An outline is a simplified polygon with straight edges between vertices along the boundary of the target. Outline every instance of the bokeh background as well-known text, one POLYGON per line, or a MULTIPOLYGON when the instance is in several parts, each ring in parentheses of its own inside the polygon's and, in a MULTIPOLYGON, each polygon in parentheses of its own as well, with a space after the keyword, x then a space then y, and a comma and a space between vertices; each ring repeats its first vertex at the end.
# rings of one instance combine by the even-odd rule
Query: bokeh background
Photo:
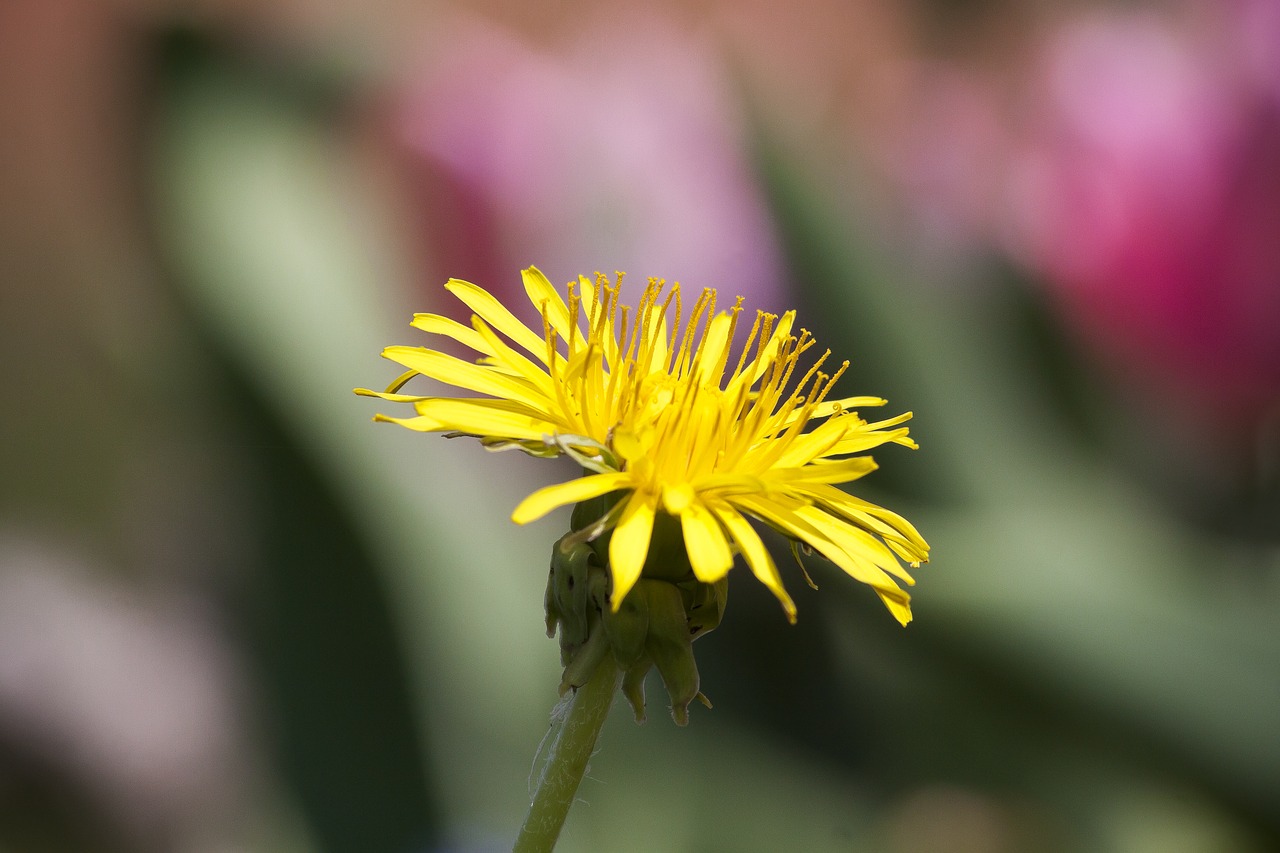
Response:
POLYGON ((725 625, 697 645, 705 689, 717 705, 677 730, 651 684, 651 721, 639 728, 617 708, 562 840, 562 851, 1260 851, 1280 849, 1280 5, 1270 0, 875 0, 417 3, 406 0, 4 0, 0 15, 0 851, 482 851, 507 849, 521 818, 558 676, 556 644, 543 636, 541 597, 548 551, 568 516, 517 529, 506 517, 522 495, 569 469, 370 423, 376 405, 349 392, 392 379, 381 346, 422 341, 406 324, 412 311, 454 312, 440 285, 452 275, 510 294, 529 263, 559 282, 600 269, 716 287, 763 309, 799 306, 802 321, 851 366, 844 393, 882 395, 915 415, 920 452, 890 449, 857 491, 912 518, 935 548, 915 590, 916 622, 901 630, 866 589, 816 565, 817 593, 787 573, 801 619, 791 628, 763 587, 738 577, 725 625))

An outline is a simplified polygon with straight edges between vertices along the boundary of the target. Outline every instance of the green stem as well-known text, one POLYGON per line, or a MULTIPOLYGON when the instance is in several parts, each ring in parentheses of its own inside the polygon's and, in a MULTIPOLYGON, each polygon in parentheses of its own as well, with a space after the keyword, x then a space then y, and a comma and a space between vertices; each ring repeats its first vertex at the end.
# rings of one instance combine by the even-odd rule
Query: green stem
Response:
POLYGON ((554 847, 596 744, 599 734, 616 694, 622 673, 607 659, 599 665, 586 683, 577 689, 544 766, 527 815, 515 844, 513 853, 549 853, 554 847))

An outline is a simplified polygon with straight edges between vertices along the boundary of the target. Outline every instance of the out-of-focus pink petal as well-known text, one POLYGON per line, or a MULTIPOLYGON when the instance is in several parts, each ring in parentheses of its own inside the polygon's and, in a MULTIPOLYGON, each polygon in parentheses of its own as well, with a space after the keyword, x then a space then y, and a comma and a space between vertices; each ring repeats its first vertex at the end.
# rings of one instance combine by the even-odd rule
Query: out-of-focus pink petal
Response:
POLYGON ((781 263, 770 218, 744 149, 741 122, 720 68, 707 45, 655 18, 636 15, 584 27, 567 46, 553 52, 538 50, 506 33, 475 22, 456 22, 433 46, 402 109, 403 137, 429 178, 421 200, 431 211, 439 266, 460 277, 472 276, 492 285, 510 280, 509 271, 536 263, 555 281, 567 281, 581 270, 624 271, 641 278, 656 274, 694 287, 711 286, 748 298, 750 308, 781 308, 781 263))
POLYGON ((1223 417, 1254 421, 1280 399, 1280 105, 1245 65, 1249 50, 1228 50, 1231 20, 1197 34, 1153 14, 1111 12, 1072 22, 1050 40, 1033 102, 1037 111, 1010 169, 1009 233, 1014 252, 1040 271, 1054 287, 1071 321, 1095 347, 1125 372, 1219 409, 1223 417))

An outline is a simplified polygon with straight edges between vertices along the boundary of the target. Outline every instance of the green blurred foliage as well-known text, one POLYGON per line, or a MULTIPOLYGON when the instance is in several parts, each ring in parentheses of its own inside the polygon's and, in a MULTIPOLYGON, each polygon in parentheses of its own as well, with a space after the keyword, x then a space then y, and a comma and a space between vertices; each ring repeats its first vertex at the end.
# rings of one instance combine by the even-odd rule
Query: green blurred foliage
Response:
MULTIPOLYGON (((1089 379, 1053 332, 1052 316, 998 263, 982 286, 931 287, 899 271, 891 247, 873 245, 856 208, 821 187, 821 172, 759 127, 760 164, 809 325, 838 356, 852 358, 849 386, 915 411, 920 452, 890 450, 860 492, 909 516, 934 545, 935 561, 918 572, 915 623, 901 631, 869 593, 810 560, 819 593, 789 575, 801 622, 791 628, 764 589, 736 582, 724 625, 698 645, 704 689, 717 705, 679 731, 659 712, 642 728, 615 712, 562 842, 562 850, 1265 850, 1280 844, 1280 684, 1275 551, 1189 529, 1109 457, 1089 379)), ((167 40, 154 131, 150 197, 157 239, 181 294, 184 330, 210 353, 223 435, 250 470, 255 501, 247 572, 235 595, 278 769, 319 850, 489 849, 512 837, 526 803, 528 771, 558 685, 557 646, 543 637, 540 607, 546 556, 566 517, 517 530, 505 516, 546 470, 475 448, 370 425, 371 408, 348 390, 380 382, 379 347, 408 338, 415 287, 380 201, 353 164, 346 83, 178 35, 167 40)))
MULTIPOLYGON (((212 270, 192 265, 209 262, 207 256, 183 254, 181 241, 174 242, 172 260, 195 336, 209 341, 225 414, 222 429, 232 434, 250 478, 246 493, 253 495, 247 565, 231 598, 252 661, 276 762, 318 846, 325 851, 404 851, 426 848, 441 835, 441 819, 427 775, 418 704, 425 693, 420 685, 409 686, 409 663, 393 618, 389 587, 371 551, 330 481, 325 479, 261 383, 260 366, 236 358, 212 316, 199 284, 220 288, 233 266, 274 260, 225 255, 212 270)), ((324 83, 228 64, 214 47, 188 32, 177 32, 164 40, 165 82, 158 128, 159 164, 169 164, 167 145, 195 110, 226 108, 224 131, 235 136, 245 130, 245 114, 270 124, 251 127, 250 145, 260 144, 282 128, 326 126, 339 99, 324 83)), ((277 237, 270 207, 254 205, 249 227, 277 237)), ((197 180, 226 178, 216 160, 192 165, 197 180)), ((183 189, 163 183, 155 199, 162 222, 168 212, 169 192, 183 189)), ((250 320, 258 305, 241 305, 233 321, 250 320)), ((208 149, 190 144, 173 156, 206 154, 208 149)), ((262 343, 274 347, 275 333, 262 328, 262 343)), ((283 239, 270 252, 288 251, 283 239)), ((191 238, 217 237, 213 232, 199 232, 191 238)), ((217 135, 200 145, 218 145, 217 135)))

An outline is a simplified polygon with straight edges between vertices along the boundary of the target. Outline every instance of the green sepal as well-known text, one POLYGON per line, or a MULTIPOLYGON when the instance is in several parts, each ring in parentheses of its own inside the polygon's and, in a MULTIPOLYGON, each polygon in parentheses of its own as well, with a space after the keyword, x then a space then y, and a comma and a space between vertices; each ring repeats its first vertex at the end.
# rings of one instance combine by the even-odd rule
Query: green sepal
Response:
POLYGON ((621 688, 623 694, 631 706, 637 724, 645 723, 646 718, 646 705, 644 683, 646 676, 653 666, 653 660, 646 656, 625 672, 621 688))
MULTIPOLYGON (((612 646, 615 661, 621 669, 628 670, 640 661, 645 649, 646 639, 649 633, 650 615, 648 599, 641 591, 635 591, 624 599, 616 612, 605 606, 601 615, 602 627, 612 646)), ((651 583, 641 578, 637 586, 651 583)))
POLYGON ((724 577, 712 584, 698 583, 692 585, 692 589, 687 591, 685 585, 679 585, 686 595, 689 632, 692 641, 716 629, 722 620, 727 602, 728 586, 728 578, 724 577))
POLYGON ((609 604, 613 578, 607 567, 609 540, 626 491, 617 491, 574 506, 571 531, 558 541, 553 551, 544 602, 548 635, 558 634, 563 672, 560 687, 561 694, 586 684, 598 666, 613 665, 623 672, 621 687, 638 723, 646 720, 645 677, 656 666, 670 698, 672 717, 679 726, 688 724, 688 705, 696 699, 712 707, 699 688, 700 678, 691 642, 720 625, 727 600, 727 577, 710 584, 698 581, 690 567, 679 520, 663 512, 657 512, 642 575, 614 613, 609 604))
POLYGON ((563 539, 553 547, 548 582, 544 598, 548 636, 554 636, 558 626, 563 665, 573 658, 575 649, 585 643, 589 634, 590 593, 589 570, 594 553, 590 547, 583 545, 563 547, 563 539))
POLYGON ((610 650, 608 641, 603 632, 598 630, 592 633, 584 644, 578 648, 575 655, 569 663, 565 665, 559 687, 559 695, 563 696, 568 690, 577 688, 586 683, 599 665, 606 660, 610 650))
MULTIPOLYGON (((687 705, 699 694, 699 675, 692 649, 688 620, 680 590, 672 584, 654 581, 644 585, 643 591, 648 600, 650 612, 650 625, 646 648, 661 676, 670 698, 672 717, 678 725, 686 725, 688 721, 687 705)), ((638 583, 636 592, 642 592, 638 583)))

